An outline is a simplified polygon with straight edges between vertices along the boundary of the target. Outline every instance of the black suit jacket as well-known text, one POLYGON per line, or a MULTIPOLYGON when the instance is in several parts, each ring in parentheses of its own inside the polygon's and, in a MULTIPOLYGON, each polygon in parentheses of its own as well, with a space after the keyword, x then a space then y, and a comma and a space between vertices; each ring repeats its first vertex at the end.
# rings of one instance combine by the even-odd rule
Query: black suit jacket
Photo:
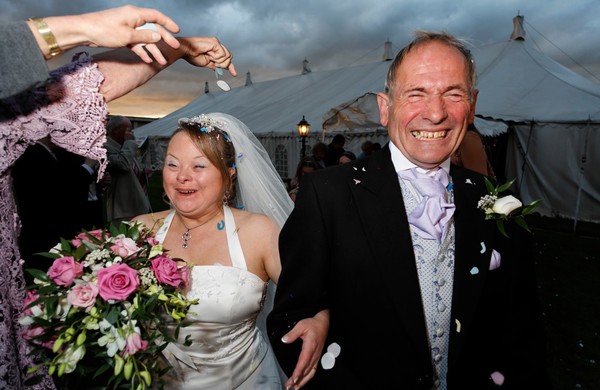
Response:
MULTIPOLYGON (((282 230, 280 240, 282 267, 273 310, 268 319, 268 333, 279 361, 289 376, 296 364, 301 344, 285 345, 279 340, 296 322, 325 308, 330 308, 331 320, 327 343, 336 342, 342 347, 333 369, 320 369, 308 388, 381 389, 388 388, 431 389, 433 381, 433 372, 411 237, 400 186, 391 159, 389 146, 369 158, 345 165, 327 169, 305 176, 292 213, 282 230)), ((549 387, 544 366, 544 345, 534 270, 525 235, 508 225, 509 240, 500 234, 494 221, 486 221, 477 204, 486 191, 482 175, 452 165, 451 174, 454 183, 456 246, 449 356, 448 389, 484 389, 491 385, 490 374, 497 370, 506 377, 504 388, 524 389, 549 387), (501 267, 490 272, 489 267, 493 248, 502 254, 501 267)))

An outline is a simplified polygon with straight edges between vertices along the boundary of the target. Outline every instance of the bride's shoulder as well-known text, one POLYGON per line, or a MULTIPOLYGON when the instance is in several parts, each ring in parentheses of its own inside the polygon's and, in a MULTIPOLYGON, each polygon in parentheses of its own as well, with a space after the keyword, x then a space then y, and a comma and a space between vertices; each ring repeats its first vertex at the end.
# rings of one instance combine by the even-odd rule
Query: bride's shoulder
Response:
POLYGON ((245 227, 249 228, 253 230, 258 229, 264 230, 268 229, 272 229, 276 226, 274 222, 270 218, 263 214, 254 213, 243 210, 237 209, 232 209, 233 214, 236 222, 236 226, 241 229, 245 227))

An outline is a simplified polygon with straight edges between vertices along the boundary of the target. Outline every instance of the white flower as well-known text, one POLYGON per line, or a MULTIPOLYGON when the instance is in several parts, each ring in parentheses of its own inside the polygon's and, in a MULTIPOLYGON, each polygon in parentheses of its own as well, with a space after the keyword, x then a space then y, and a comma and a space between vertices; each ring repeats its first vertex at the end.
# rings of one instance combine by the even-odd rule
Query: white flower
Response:
POLYGON ((65 364, 65 369, 64 373, 70 373, 74 371, 76 367, 78 362, 84 357, 86 350, 84 345, 77 346, 76 348, 74 344, 70 344, 64 352, 60 356, 57 360, 57 364, 65 364))
POLYGON ((522 206, 522 202, 510 194, 509 196, 503 197, 497 200, 494 204, 492 209, 494 213, 505 215, 509 215, 513 210, 517 209, 522 206))
POLYGON ((163 249, 162 245, 158 244, 160 245, 153 245, 151 249, 148 258, 152 258, 159 255, 163 253, 163 249))
POLYGON ((60 254, 60 250, 62 250, 62 245, 63 244, 59 243, 54 246, 54 247, 49 250, 50 253, 59 254, 60 254))
POLYGON ((114 327, 104 319, 100 323, 101 332, 105 334, 98 339, 98 346, 106 346, 107 350, 107 355, 112 358, 118 351, 122 351, 125 347, 126 343, 126 339, 122 335, 120 330, 114 327))

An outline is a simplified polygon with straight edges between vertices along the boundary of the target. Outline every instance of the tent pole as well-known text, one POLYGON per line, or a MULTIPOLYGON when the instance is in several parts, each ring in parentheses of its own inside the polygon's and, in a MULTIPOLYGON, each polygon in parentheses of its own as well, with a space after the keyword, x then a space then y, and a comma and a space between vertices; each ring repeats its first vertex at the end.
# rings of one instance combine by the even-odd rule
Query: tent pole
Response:
POLYGON ((521 169, 521 178, 519 182, 519 192, 521 192, 522 187, 522 183, 524 180, 525 173, 525 169, 527 164, 527 158, 530 142, 532 135, 534 127, 534 120, 532 119, 529 132, 527 141, 526 148, 523 154, 523 163, 521 169))
POLYGON ((580 203, 582 187, 582 183, 585 170, 585 166, 587 158, 587 150, 590 127, 591 118, 588 118, 586 130, 586 136, 585 136, 583 153, 581 156, 581 163, 579 172, 577 197, 575 209, 575 215, 573 227, 573 231, 575 234, 577 225, 579 212, 580 208, 580 203))

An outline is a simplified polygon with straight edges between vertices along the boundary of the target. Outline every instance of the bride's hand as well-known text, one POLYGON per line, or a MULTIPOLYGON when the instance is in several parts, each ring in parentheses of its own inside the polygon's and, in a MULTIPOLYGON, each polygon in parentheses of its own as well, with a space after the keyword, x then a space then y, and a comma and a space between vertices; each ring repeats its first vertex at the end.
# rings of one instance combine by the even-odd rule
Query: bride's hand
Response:
POLYGON ((291 376, 285 384, 286 389, 299 389, 304 386, 307 382, 313 378, 316 372, 327 335, 329 327, 329 310, 323 310, 311 318, 304 319, 298 322, 290 332, 283 336, 284 343, 291 343, 300 338, 302 339, 302 347, 297 364, 291 376))
POLYGON ((178 39, 184 52, 183 58, 192 65, 202 67, 206 67, 211 69, 220 68, 228 70, 233 77, 238 76, 232 61, 232 55, 226 47, 220 43, 218 39, 214 37, 179 37, 178 39))

